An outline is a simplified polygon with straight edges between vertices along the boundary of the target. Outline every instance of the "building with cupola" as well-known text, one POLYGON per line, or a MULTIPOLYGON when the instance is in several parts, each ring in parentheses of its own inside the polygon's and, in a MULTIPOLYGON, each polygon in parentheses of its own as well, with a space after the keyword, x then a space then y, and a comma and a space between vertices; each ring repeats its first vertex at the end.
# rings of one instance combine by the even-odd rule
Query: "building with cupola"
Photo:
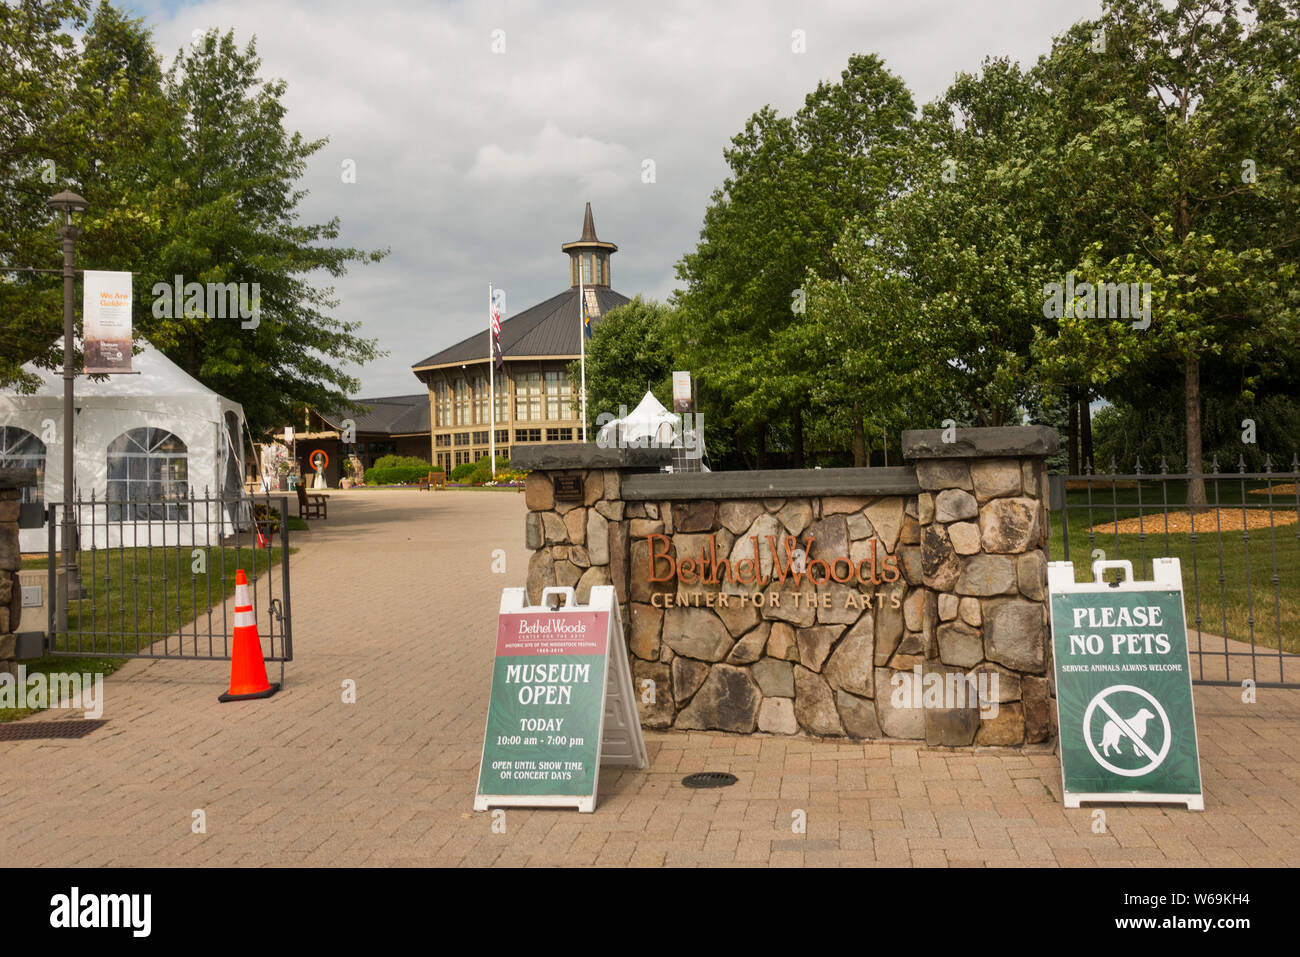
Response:
MULTIPOLYGON (((505 368, 495 370, 495 420, 497 456, 508 458, 512 445, 582 441, 578 382, 570 380, 569 365, 580 357, 582 328, 579 294, 585 294, 588 314, 594 327, 606 312, 631 300, 612 288, 610 259, 619 247, 597 237, 590 203, 586 204, 580 239, 560 245, 566 259, 568 288, 518 313, 502 317, 500 339, 505 368)), ((430 409, 431 446, 433 467, 447 470, 488 455, 491 424, 489 388, 489 366, 492 354, 487 315, 482 316, 481 330, 413 365, 413 373, 427 386, 430 409)))

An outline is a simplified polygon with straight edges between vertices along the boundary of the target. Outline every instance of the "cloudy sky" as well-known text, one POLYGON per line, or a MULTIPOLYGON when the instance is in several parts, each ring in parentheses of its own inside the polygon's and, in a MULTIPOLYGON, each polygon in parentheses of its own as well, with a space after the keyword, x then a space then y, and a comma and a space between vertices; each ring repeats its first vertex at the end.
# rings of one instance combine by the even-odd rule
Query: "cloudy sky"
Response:
POLYGON ((568 272, 559 244, 579 238, 584 202, 591 201, 598 235, 621 248, 611 261, 615 289, 665 300, 676 286, 674 263, 696 243, 709 196, 727 174, 721 152, 750 115, 769 102, 783 115, 795 111, 820 79, 836 79, 852 53, 876 53, 905 81, 919 105, 939 95, 959 71, 975 71, 985 56, 1006 56, 1031 65, 1072 22, 1097 17, 1101 0, 826 0, 822 2, 510 2, 433 3, 414 0, 211 0, 118 0, 121 6, 149 23, 167 59, 197 31, 233 28, 242 44, 255 36, 265 76, 287 80, 287 125, 309 138, 329 137, 304 176, 303 219, 315 222, 339 215, 344 245, 393 250, 381 264, 357 267, 335 284, 339 318, 359 322, 389 355, 354 371, 368 397, 419 392, 410 365, 486 326, 487 283, 504 288, 510 315, 568 287, 568 272), (642 182, 643 161, 654 161, 655 183, 642 182), (345 162, 355 163, 355 184, 342 181, 345 162), (802 31, 805 52, 795 52, 795 31, 802 31))

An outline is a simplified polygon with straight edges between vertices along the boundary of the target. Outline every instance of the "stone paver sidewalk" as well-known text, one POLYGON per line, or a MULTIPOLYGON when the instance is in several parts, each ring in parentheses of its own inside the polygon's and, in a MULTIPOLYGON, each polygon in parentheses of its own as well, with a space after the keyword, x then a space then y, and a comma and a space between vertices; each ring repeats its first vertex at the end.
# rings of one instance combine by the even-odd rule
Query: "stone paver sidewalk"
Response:
POLYGON ((0 865, 827 865, 1280 865, 1300 861, 1300 691, 1260 690, 1256 704, 1243 704, 1236 689, 1197 687, 1195 694, 1206 802, 1202 814, 1169 807, 1108 807, 1104 832, 1095 834, 1095 809, 1064 810, 1058 759, 1049 751, 946 752, 908 744, 865 744, 714 733, 646 733, 652 767, 603 775, 597 812, 507 810, 504 833, 494 833, 492 815, 471 811, 485 718, 499 591, 524 579, 523 496, 488 492, 334 492, 328 521, 314 522, 292 564, 295 655, 284 691, 270 700, 221 706, 216 699, 228 682, 225 664, 135 661, 105 681, 105 726, 80 740, 0 741, 0 865), (740 782, 723 790, 693 791, 680 786, 683 775, 700 770, 732 771, 740 782), (507 552, 508 574, 492 574, 494 548, 507 552), (343 703, 347 679, 356 682, 356 704, 343 703), (203 811, 207 833, 192 833, 197 810, 203 811))

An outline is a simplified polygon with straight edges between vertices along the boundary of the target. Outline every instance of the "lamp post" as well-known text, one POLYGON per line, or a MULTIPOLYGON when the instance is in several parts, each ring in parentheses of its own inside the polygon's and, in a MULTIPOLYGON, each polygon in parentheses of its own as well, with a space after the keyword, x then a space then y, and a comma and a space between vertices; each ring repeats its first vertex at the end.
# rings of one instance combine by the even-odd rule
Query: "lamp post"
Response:
MULTIPOLYGON (((47 200, 47 204, 61 216, 57 231, 62 241, 64 293, 64 352, 63 505, 62 562, 64 574, 64 596, 69 600, 83 597, 77 566, 76 526, 73 517, 74 456, 74 386, 75 374, 73 364, 74 324, 73 302, 74 292, 74 254, 78 229, 76 222, 88 207, 87 200, 69 190, 64 190, 47 200)), ((63 612, 66 616, 66 603, 61 603, 63 612)))

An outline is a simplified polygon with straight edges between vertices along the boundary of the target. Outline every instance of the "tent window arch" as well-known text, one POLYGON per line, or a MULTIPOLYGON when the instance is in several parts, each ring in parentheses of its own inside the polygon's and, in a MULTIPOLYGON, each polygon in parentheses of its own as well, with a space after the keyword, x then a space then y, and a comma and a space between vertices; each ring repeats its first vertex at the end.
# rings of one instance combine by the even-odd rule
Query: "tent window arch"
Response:
POLYGON ((145 427, 130 430, 118 436, 108 447, 108 478, 107 493, 110 520, 156 520, 188 518, 188 453, 185 442, 164 429, 145 427))
POLYGON ((34 469, 37 477, 36 485, 22 489, 20 501, 28 503, 39 503, 43 501, 44 480, 47 450, 45 444, 32 432, 16 426, 2 426, 0 430, 0 468, 13 468, 34 469))

